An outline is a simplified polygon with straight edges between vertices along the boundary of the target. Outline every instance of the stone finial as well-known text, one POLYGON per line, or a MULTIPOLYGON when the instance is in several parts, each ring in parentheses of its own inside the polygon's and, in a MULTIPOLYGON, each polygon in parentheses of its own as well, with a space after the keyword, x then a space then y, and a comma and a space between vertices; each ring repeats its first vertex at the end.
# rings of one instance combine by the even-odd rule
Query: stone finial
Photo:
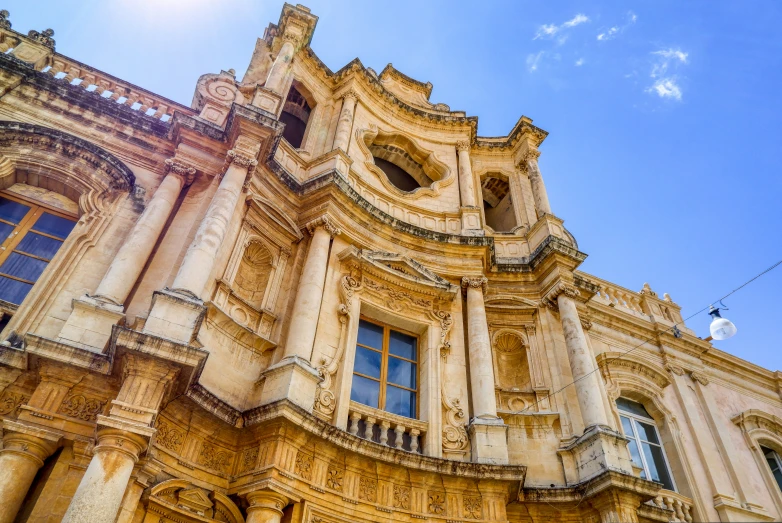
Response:
POLYGON ((649 283, 644 283, 641 291, 639 291, 639 294, 646 295, 657 298, 657 293, 652 290, 649 283))
POLYGON ((485 293, 487 289, 488 279, 484 276, 464 276, 461 281, 462 288, 466 290, 469 288, 479 288, 485 293))
POLYGON ((28 32, 28 37, 43 45, 53 49, 55 48, 55 40, 51 37, 54 35, 54 31, 51 29, 47 29, 42 32, 32 30, 28 32))
POLYGON ((669 294, 668 293, 664 293, 664 301, 669 303, 673 303, 673 302, 669 294))
POLYGON ((10 15, 9 11, 5 10, 0 10, 0 28, 9 29, 10 29, 12 24, 11 23, 8 19, 10 15))

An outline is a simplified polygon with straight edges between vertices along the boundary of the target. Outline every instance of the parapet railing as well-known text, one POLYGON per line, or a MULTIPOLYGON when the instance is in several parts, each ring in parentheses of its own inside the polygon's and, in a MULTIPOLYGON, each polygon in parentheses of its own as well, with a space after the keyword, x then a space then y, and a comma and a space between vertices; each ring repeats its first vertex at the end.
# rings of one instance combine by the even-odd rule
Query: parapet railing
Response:
POLYGON ((349 411, 349 423, 348 432, 359 437, 390 447, 414 453, 424 454, 424 438, 428 428, 427 423, 382 411, 351 401, 349 411))
POLYGON ((669 520, 672 523, 692 523, 692 507, 693 503, 691 499, 669 490, 661 490, 660 495, 646 503, 665 510, 669 510, 673 512, 669 520))

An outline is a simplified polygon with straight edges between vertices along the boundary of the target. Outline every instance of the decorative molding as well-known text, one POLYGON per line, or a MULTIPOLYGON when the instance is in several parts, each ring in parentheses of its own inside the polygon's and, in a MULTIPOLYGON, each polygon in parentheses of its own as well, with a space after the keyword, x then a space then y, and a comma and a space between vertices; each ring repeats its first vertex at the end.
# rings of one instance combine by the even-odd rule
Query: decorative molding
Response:
POLYGON ((308 481, 312 480, 313 464, 313 456, 302 452, 298 450, 295 460, 294 473, 304 479, 308 481))
POLYGON ((664 369, 658 368, 651 363, 644 360, 636 355, 618 352, 603 352, 596 357, 596 361, 607 381, 614 372, 626 374, 635 378, 644 378, 653 384, 660 390, 668 386, 671 382, 664 369))
POLYGON ((0 415, 9 415, 18 413, 20 407, 28 402, 30 398, 22 394, 12 392, 5 390, 0 397, 0 415))
POLYGON ((231 455, 229 451, 225 450, 220 450, 210 443, 204 442, 201 449, 198 460, 199 464, 207 468, 223 473, 229 472, 231 460, 231 455))
POLYGON ((464 517, 468 519, 475 519, 477 520, 482 519, 482 498, 479 496, 466 496, 466 494, 463 498, 463 503, 464 517))
POLYGON ((368 503, 375 503, 377 500, 377 480, 363 476, 360 476, 359 481, 359 490, 358 495, 359 499, 368 503))
POLYGON ((690 378, 699 383, 700 385, 705 386, 709 385, 710 382, 707 376, 703 373, 699 371, 690 371, 690 378))
POLYGON ((102 411, 107 402, 99 399, 90 397, 81 394, 69 395, 64 399, 57 412, 68 416, 86 421, 94 422, 102 411))
POLYGON ((433 316, 441 321, 441 339, 440 354, 441 358, 440 371, 441 399, 445 412, 445 420, 442 432, 442 448, 445 455, 453 455, 464 456, 469 448, 469 437, 465 427, 466 417, 463 409, 460 404, 460 399, 450 397, 450 392, 446 387, 445 370, 450 344, 447 340, 453 321, 451 314, 440 311, 434 311, 433 316))
POLYGON ((27 36, 36 42, 48 47, 53 50, 55 49, 56 41, 52 38, 55 33, 52 29, 47 29, 41 32, 34 30, 30 30, 27 36))
POLYGON ((393 497, 392 504, 394 508, 406 510, 410 510, 410 505, 411 491, 410 487, 403 486, 397 485, 393 485, 393 497))
POLYGON ((329 465, 327 472, 326 479, 326 486, 330 489, 341 492, 343 488, 344 474, 344 470, 334 465, 329 465))
POLYGON ((444 515, 446 510, 445 493, 441 492, 432 491, 428 491, 428 505, 427 507, 430 514, 440 515, 444 515))

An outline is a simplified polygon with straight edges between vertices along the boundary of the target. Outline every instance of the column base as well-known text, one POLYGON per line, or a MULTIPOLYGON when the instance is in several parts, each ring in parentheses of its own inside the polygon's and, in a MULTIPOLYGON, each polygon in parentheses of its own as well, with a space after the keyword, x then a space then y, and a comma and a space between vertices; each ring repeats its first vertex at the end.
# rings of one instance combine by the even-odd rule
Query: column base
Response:
POLYGON ((101 353, 105 348, 112 334, 112 327, 120 322, 125 316, 124 310, 122 306, 101 301, 91 296, 85 295, 72 300, 73 309, 58 337, 57 341, 82 348, 91 352, 101 353))
POLYGON ((500 464, 509 464, 509 459, 507 441, 507 435, 508 427, 500 417, 495 418, 474 418, 467 429, 470 438, 472 455, 472 461, 477 463, 500 464))
POLYGON ((481 226, 480 213, 479 209, 476 207, 461 207, 460 211, 461 213, 461 225, 462 227, 461 236, 484 236, 485 232, 481 226))
POLYGON ((584 434, 557 451, 562 456, 567 485, 577 484, 592 478, 608 470, 618 472, 623 474, 632 475, 632 464, 627 447, 628 439, 606 426, 594 425, 585 430, 584 434))
POLYGON ((262 376, 263 381, 263 390, 261 396, 261 405, 269 404, 286 398, 304 409, 309 413, 312 413, 318 384, 322 381, 319 373, 306 361, 298 357, 294 356, 285 358, 265 371, 262 376))
POLYGON ((201 300, 167 289, 153 292, 152 304, 142 332, 146 334, 150 334, 185 344, 190 344, 198 333, 206 313, 206 308, 201 300))
POLYGON ((257 86, 252 100, 251 105, 276 116, 278 113, 282 105, 282 96, 270 90, 260 86, 257 86))

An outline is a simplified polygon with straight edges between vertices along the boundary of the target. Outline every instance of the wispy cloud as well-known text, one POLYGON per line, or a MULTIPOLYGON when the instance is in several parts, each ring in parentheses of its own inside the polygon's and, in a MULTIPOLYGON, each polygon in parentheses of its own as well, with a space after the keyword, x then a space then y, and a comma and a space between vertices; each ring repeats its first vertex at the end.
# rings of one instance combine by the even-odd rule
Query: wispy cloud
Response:
POLYGON ((579 59, 575 61, 574 65, 577 67, 578 67, 582 66, 585 62, 584 58, 579 58, 579 59))
POLYGON ((646 89, 647 93, 655 94, 661 98, 681 101, 683 93, 676 72, 684 65, 688 63, 688 53, 684 52, 678 48, 667 48, 652 52, 653 60, 649 76, 654 80, 652 85, 646 89))
POLYGON ((635 24, 638 18, 636 14, 631 11, 627 12, 626 22, 622 25, 614 25, 599 33, 595 38, 599 41, 606 41, 614 39, 632 25, 635 24))
MULTIPOLYGON (((552 38, 563 30, 572 28, 584 23, 591 21, 586 15, 580 13, 577 14, 571 19, 564 22, 560 25, 552 24, 544 24, 539 27, 533 39, 541 39, 552 38)), ((560 42, 564 44, 564 40, 560 42)))
POLYGON ((537 70, 542 58, 545 54, 545 51, 541 51, 535 54, 528 54, 526 61, 527 67, 530 72, 533 72, 537 70))

